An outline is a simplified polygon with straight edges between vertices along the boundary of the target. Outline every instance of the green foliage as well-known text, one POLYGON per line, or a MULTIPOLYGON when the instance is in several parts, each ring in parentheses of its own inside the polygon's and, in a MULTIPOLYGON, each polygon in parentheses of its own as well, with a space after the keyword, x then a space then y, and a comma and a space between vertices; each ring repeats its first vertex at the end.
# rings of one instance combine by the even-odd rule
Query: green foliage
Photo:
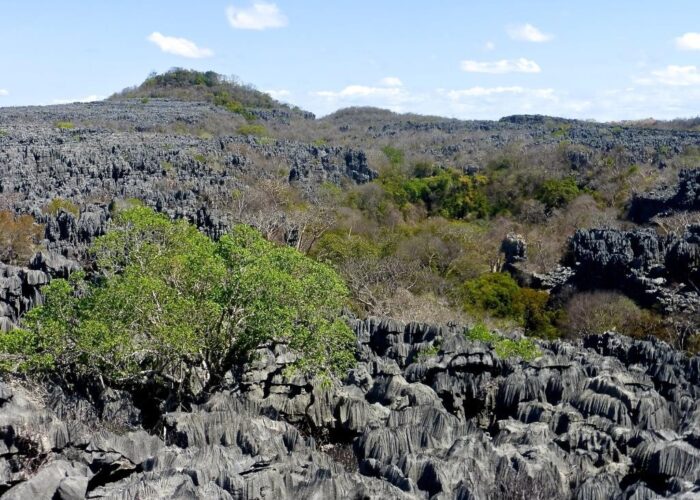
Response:
POLYGON ((71 213, 77 217, 80 212, 78 205, 68 200, 60 198, 53 198, 44 208, 44 212, 54 216, 58 214, 58 212, 62 210, 71 213))
POLYGON ((279 247, 263 239, 259 233, 246 226, 235 227, 231 233, 214 242, 185 221, 173 222, 147 208, 135 207, 116 214, 112 230, 96 240, 92 248, 100 278, 87 281, 79 274, 68 280, 54 280, 45 289, 46 303, 27 314, 20 329, 0 336, 0 350, 15 369, 69 371, 100 376, 117 384, 132 383, 147 377, 180 386, 188 384, 188 374, 193 367, 206 366, 216 381, 234 362, 269 341, 285 342, 297 357, 295 368, 327 378, 348 368, 354 362, 354 337, 349 327, 338 315, 348 300, 348 290, 334 271, 288 247, 279 247))
POLYGON ((388 145, 384 147, 383 146, 382 151, 385 155, 393 167, 398 167, 404 163, 405 155, 403 151, 397 148, 388 145))
POLYGON ((349 292, 342 280, 330 267, 306 257, 292 248, 277 246, 263 239, 257 231, 243 225, 235 227, 231 234, 221 239, 219 252, 232 270, 232 295, 238 298, 237 302, 242 303, 247 311, 246 328, 241 334, 238 342, 246 351, 270 339, 286 340, 293 350, 303 354, 297 365, 305 371, 322 373, 343 372, 353 363, 354 336, 346 324, 339 316, 340 310, 347 304, 349 292))
POLYGON ((556 325, 561 315, 560 310, 552 310, 548 308, 549 295, 545 292, 527 288, 521 288, 511 276, 505 273, 487 273, 468 281, 464 285, 464 306, 467 311, 476 315, 486 314, 498 318, 508 318, 514 320, 524 327, 529 334, 535 335, 547 338, 555 338, 559 336, 556 325))
POLYGON ((440 351, 439 345, 432 344, 423 348, 417 353, 416 358, 419 360, 426 360, 430 358, 434 357, 438 355, 440 351))
POLYGON ((223 90, 215 93, 214 94, 212 101, 215 105, 224 107, 224 108, 233 113, 239 114, 248 120, 254 120, 254 115, 247 110, 243 104, 236 100, 227 91, 223 90))
POLYGON ((559 138, 565 137, 568 136, 571 128, 571 124, 564 124, 552 130, 552 136, 559 138))
POLYGON ((560 309, 553 310, 548 308, 549 296, 546 292, 529 288, 520 288, 519 300, 522 307, 522 323, 528 333, 532 335, 549 339, 558 338, 560 334, 556 326, 563 313, 560 309))
POLYGON ((61 130, 70 130, 75 128, 75 125, 70 121, 59 121, 55 123, 56 128, 60 129, 61 130))
POLYGON ((513 278, 505 273, 488 273, 468 281, 464 285, 464 297, 465 309, 469 312, 475 313, 486 312, 497 318, 520 318, 524 311, 520 298, 520 288, 513 278))
POLYGON ((174 68, 162 74, 152 74, 138 87, 126 89, 110 98, 114 99, 123 98, 132 99, 167 98, 191 101, 204 101, 216 104, 248 118, 253 118, 247 108, 256 108, 289 107, 274 100, 267 94, 256 90, 252 87, 241 83, 234 77, 227 77, 216 73, 212 71, 202 72, 180 68, 174 68))
POLYGON ((538 190, 536 197, 539 201, 546 205, 548 209, 559 208, 565 206, 579 195, 581 192, 574 178, 569 177, 564 179, 551 179, 544 181, 538 190))
POLYGON ((267 137, 269 134, 267 130, 263 125, 257 124, 248 124, 240 126, 237 130, 237 133, 243 135, 259 137, 267 137))
POLYGON ((487 180, 480 176, 471 176, 462 174, 454 169, 445 169, 426 177, 419 177, 409 178, 395 173, 383 176, 381 180, 382 185, 387 194, 400 206, 404 206, 409 203, 419 203, 425 206, 429 215, 438 215, 448 218, 463 218, 471 214, 482 217, 489 213, 489 206, 488 201, 481 188, 487 180))
POLYGON ((503 337, 491 331, 484 325, 480 323, 466 331, 466 337, 471 340, 491 344, 497 354, 501 359, 516 358, 520 358, 526 361, 531 361, 541 355, 541 352, 535 343, 530 338, 512 339, 503 337))

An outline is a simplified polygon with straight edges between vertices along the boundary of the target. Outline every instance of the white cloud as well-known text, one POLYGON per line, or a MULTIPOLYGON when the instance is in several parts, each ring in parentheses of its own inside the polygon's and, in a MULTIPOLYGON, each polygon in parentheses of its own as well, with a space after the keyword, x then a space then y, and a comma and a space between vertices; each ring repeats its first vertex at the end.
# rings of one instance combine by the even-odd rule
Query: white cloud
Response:
POLYGON ((682 50, 700 50, 700 33, 696 32, 689 32, 675 39, 676 47, 682 50))
POLYGON ((451 99, 458 100, 465 97, 482 97, 503 94, 528 94, 543 98, 550 98, 554 96, 554 90, 550 88, 540 89, 529 89, 518 86, 501 87, 477 87, 479 86, 465 89, 445 91, 445 94, 451 99))
POLYGON ((328 113, 343 107, 354 106, 372 106, 384 108, 397 112, 404 112, 408 104, 415 105, 422 100, 422 96, 413 93, 402 87, 396 86, 392 87, 384 86, 350 85, 338 90, 325 90, 308 93, 312 100, 311 107, 314 111, 320 114, 328 113))
POLYGON ((461 69, 466 72, 478 73, 501 74, 516 72, 523 73, 537 73, 541 72, 540 66, 534 61, 522 58, 511 60, 503 60, 487 62, 481 62, 470 60, 465 60, 460 63, 461 69))
POLYGON ((54 99, 51 104, 68 104, 78 102, 83 102, 81 103, 99 101, 105 99, 105 96, 92 95, 88 95, 80 98, 58 99, 54 99))
POLYGON ((268 90, 264 90, 264 92, 268 94, 272 97, 277 100, 282 100, 291 96, 291 91, 285 89, 273 90, 275 89, 272 89, 268 90))
POLYGON ((373 96, 390 97, 396 97, 402 95, 404 91, 401 89, 394 87, 376 87, 360 85, 350 85, 339 91, 320 91, 313 93, 320 97, 335 99, 340 98, 367 97, 373 96))
POLYGON ((207 48, 200 48, 193 42, 184 38, 166 36, 158 32, 154 32, 146 38, 155 44, 164 52, 188 58, 204 58, 213 56, 213 51, 207 48))
POLYGON ((496 48, 495 43, 491 41, 487 41, 484 45, 484 50, 489 51, 491 51, 495 49, 496 48))
POLYGON ((288 23, 287 17, 280 11, 276 4, 272 3, 256 2, 252 6, 244 8, 230 6, 226 9, 226 13, 228 20, 232 27, 239 29, 258 30, 262 30, 270 28, 278 28, 286 26, 288 23))
POLYGON ((308 94, 310 99, 301 105, 321 116, 347 106, 374 106, 398 112, 409 112, 467 119, 496 119, 506 115, 526 113, 536 113, 574 117, 580 117, 592 109, 592 104, 588 99, 575 98, 551 88, 530 88, 519 86, 502 86, 484 87, 478 86, 461 89, 440 89, 417 91, 404 87, 398 88, 378 87, 362 85, 351 85, 337 91, 321 91, 308 94))
POLYGON ((662 69, 652 71, 650 76, 636 79, 636 83, 643 85, 659 85, 657 84, 672 86, 687 86, 700 85, 700 68, 693 65, 682 66, 674 65, 669 65, 662 69))
POLYGON ((404 86, 402 82, 399 78, 395 77, 385 77, 380 80, 380 84, 387 87, 399 87, 404 86))
POLYGON ((0 96, 5 96, 9 95, 9 91, 5 89, 0 89, 0 96))
POLYGON ((528 23, 523 25, 509 26, 507 30, 508 35, 513 39, 519 41, 533 42, 540 43, 549 41, 553 39, 553 35, 544 33, 534 26, 528 23))

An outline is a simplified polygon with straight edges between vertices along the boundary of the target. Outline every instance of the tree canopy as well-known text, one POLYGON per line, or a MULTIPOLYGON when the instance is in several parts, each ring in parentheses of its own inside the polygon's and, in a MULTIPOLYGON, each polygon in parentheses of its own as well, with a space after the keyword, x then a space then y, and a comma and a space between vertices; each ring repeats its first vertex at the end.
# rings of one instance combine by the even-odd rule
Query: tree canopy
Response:
POLYGON ((239 225, 216 243, 185 221, 173 221, 144 207, 134 207, 117 214, 108 233, 96 240, 92 248, 98 270, 88 280, 84 274, 75 274, 68 280, 55 279, 44 288, 45 304, 29 312, 22 321, 21 328, 0 335, 0 350, 5 368, 90 374, 118 383, 130 383, 149 376, 183 386, 194 368, 203 368, 213 381, 254 349, 271 341, 285 342, 298 359, 293 366, 307 373, 327 377, 345 370, 354 362, 354 335, 340 314, 348 299, 348 291, 343 282, 330 267, 312 260, 291 248, 278 246, 265 240, 255 229, 239 225))

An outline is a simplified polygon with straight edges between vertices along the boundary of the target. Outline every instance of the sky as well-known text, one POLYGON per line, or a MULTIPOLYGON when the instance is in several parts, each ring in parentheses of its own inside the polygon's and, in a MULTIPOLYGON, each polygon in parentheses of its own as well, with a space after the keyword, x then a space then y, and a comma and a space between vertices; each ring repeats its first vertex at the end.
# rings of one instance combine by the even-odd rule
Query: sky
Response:
POLYGON ((496 119, 510 114, 533 113, 603 121, 650 118, 664 119, 700 116, 700 0, 537 1, 391 0, 199 0, 82 1, 70 0, 0 0, 0 106, 41 105, 102 99, 119 90, 140 83, 150 72, 182 67, 233 75, 282 101, 292 103, 321 116, 347 106, 377 106, 399 112, 411 112, 469 119, 496 119))

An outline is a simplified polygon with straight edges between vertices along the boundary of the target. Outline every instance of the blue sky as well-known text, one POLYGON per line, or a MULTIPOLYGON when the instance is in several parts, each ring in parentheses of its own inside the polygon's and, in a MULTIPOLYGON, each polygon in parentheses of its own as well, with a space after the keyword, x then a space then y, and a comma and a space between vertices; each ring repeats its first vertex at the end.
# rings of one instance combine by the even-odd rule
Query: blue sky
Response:
POLYGON ((194 1, 0 1, 0 106, 53 103, 101 98, 144 79, 148 73, 178 66, 235 75, 282 100, 322 115, 346 106, 373 105, 399 111, 467 118, 495 118, 514 113, 536 113, 603 120, 700 116, 700 0, 648 1, 491 1, 487 2, 403 0, 369 1, 362 0, 194 1))

